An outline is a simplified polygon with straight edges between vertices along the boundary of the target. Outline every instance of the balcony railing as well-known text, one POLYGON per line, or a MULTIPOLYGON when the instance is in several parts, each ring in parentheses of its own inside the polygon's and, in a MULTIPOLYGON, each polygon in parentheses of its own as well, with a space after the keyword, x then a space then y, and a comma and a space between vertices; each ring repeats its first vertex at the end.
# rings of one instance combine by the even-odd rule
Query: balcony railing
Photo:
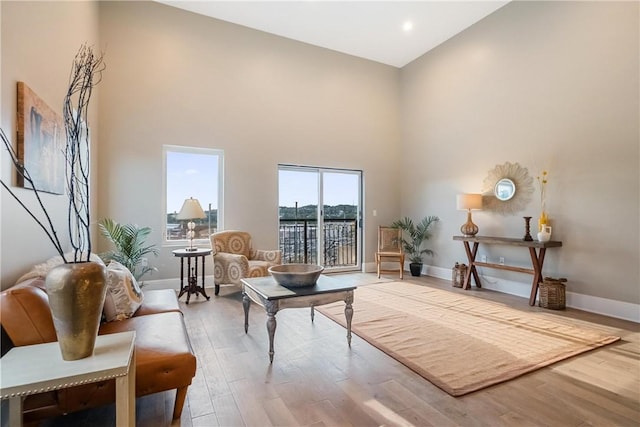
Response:
POLYGON ((324 255, 323 259, 318 259, 318 225, 316 220, 299 219, 299 220, 280 219, 279 236, 279 248, 282 252, 283 263, 304 263, 321 264, 327 267, 338 267, 353 266, 357 264, 357 219, 324 219, 322 232, 324 244, 322 250, 324 255))

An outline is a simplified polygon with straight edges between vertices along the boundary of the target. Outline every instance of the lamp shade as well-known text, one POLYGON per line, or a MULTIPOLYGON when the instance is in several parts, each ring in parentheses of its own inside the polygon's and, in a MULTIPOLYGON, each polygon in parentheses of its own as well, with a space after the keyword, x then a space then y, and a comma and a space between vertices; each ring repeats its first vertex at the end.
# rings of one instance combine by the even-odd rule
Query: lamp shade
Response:
POLYGON ((482 194, 464 193, 466 194, 461 194, 457 195, 457 210, 482 210, 482 194))
POLYGON ((193 219, 206 218, 206 216, 198 200, 193 198, 190 198, 185 200, 180 212, 179 212, 176 219, 181 220, 189 220, 193 219))

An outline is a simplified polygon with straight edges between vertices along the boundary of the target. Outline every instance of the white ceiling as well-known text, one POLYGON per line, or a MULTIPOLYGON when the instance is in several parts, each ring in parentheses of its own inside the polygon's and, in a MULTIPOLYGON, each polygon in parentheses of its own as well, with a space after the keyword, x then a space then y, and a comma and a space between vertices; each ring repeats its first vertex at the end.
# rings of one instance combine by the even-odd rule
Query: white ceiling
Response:
POLYGON ((402 67, 506 4, 510 0, 496 1, 457 1, 453 0, 431 1, 328 1, 324 0, 272 1, 220 1, 156 0, 162 3, 244 26, 397 67, 402 67), (402 30, 405 22, 412 22, 413 29, 409 31, 402 30))

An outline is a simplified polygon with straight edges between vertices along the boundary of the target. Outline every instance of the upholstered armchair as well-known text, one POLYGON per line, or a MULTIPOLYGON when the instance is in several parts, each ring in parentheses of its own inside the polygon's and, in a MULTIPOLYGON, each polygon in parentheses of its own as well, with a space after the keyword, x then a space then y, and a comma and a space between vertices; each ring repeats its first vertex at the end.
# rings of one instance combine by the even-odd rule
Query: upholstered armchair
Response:
POLYGON ((241 278, 269 276, 268 267, 281 264, 281 250, 257 250, 252 247, 251 235, 247 232, 231 230, 214 233, 210 235, 211 246, 214 262, 214 273, 215 295, 219 293, 220 285, 229 284, 241 285, 241 278))

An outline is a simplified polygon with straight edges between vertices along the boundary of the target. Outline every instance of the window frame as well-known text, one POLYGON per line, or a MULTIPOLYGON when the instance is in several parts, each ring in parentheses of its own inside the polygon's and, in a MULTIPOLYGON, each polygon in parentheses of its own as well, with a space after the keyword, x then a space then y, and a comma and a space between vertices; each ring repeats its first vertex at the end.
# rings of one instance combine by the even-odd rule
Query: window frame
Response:
MULTIPOLYGON (((218 159, 218 173, 217 222, 216 226, 217 230, 223 230, 224 220, 224 150, 215 148, 197 147, 173 145, 163 145, 163 149, 162 200, 162 204, 164 212, 162 222, 163 232, 163 240, 162 245, 167 247, 182 246, 189 243, 189 239, 176 239, 168 240, 167 225, 168 208, 167 205, 167 156, 169 152, 210 155, 215 155, 218 159)), ((209 243, 208 239, 199 238, 193 240, 194 245, 199 244, 200 245, 209 243)), ((205 212, 207 207, 203 206, 205 212)))

